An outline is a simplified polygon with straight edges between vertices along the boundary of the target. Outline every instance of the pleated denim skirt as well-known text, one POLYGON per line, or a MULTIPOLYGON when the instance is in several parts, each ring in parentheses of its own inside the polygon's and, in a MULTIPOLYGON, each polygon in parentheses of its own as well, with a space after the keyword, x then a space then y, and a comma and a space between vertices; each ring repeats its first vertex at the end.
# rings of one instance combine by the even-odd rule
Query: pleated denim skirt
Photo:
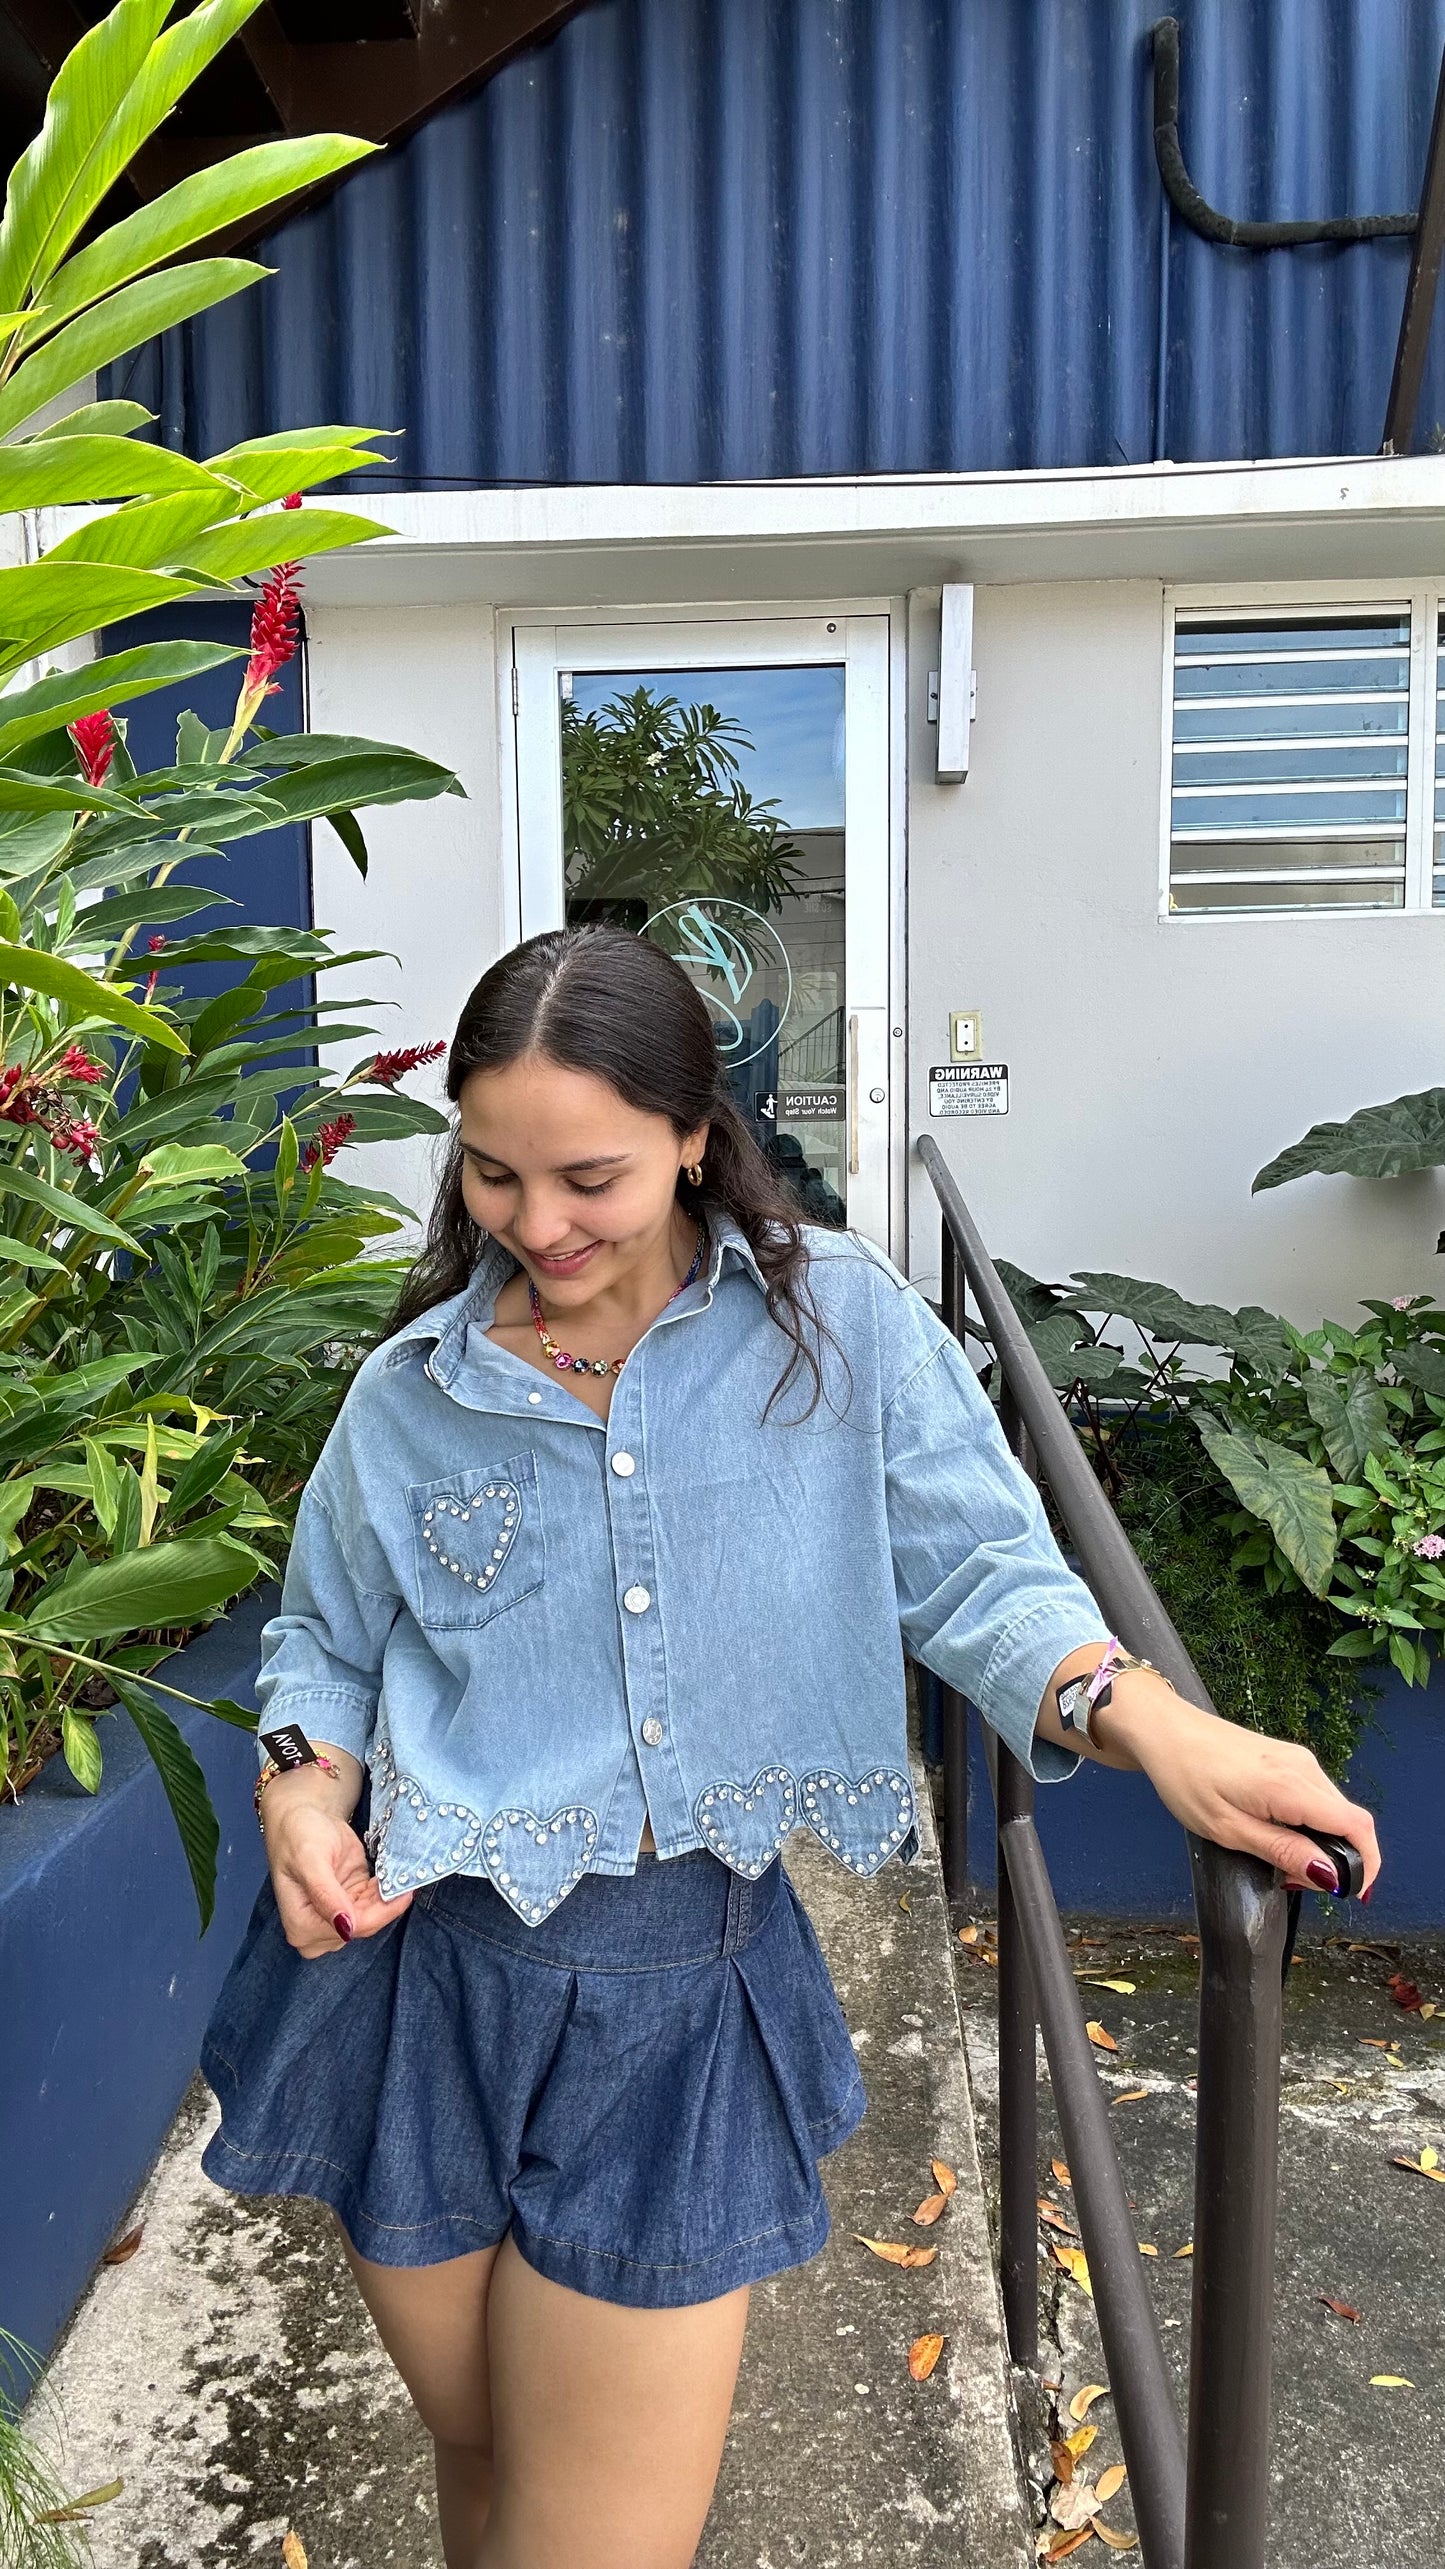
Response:
POLYGON ((643 1854, 632 1877, 587 1875, 541 1926, 525 1926, 488 1881, 453 1875, 421 1890, 404 1916, 376 1936, 308 1961, 287 1945, 267 1883, 205 2034, 201 2064, 223 2112, 202 2164, 215 2182, 242 2194, 297 2194, 327 2202, 362 2256, 392 2266, 427 2266, 512 2237, 535 2270, 588 2296, 636 2307, 673 2307, 707 2300, 814 2256, 830 2227, 817 2162, 855 2129, 866 2104, 853 2046, 812 1927, 779 1861, 749 1883, 705 1851, 666 1860, 643 1854))

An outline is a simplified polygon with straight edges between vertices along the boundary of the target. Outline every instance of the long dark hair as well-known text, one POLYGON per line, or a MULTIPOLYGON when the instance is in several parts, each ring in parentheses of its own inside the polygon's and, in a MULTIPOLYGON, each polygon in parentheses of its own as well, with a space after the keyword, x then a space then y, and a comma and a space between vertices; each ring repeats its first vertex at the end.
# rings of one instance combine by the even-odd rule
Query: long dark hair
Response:
MULTIPOLYGON (((445 1092, 454 1105, 472 1073, 502 1069, 529 1051, 603 1080, 636 1111, 665 1116, 679 1137, 709 1125, 700 1192, 679 1177, 679 1198, 689 1211, 716 1209, 728 1214, 745 1235, 763 1277, 769 1314, 791 1344, 791 1353, 770 1397, 769 1409, 802 1368, 811 1379, 810 1414, 824 1389, 818 1349, 830 1335, 817 1312, 808 1279, 808 1252, 797 1212, 729 1095, 711 1019, 702 997, 677 962, 643 936, 601 924, 540 934, 504 954, 479 981, 464 1006, 448 1056, 445 1092)), ((487 1237, 465 1208, 461 1144, 454 1134, 430 1219, 426 1245, 407 1278, 382 1336, 389 1336, 467 1285, 487 1237)))

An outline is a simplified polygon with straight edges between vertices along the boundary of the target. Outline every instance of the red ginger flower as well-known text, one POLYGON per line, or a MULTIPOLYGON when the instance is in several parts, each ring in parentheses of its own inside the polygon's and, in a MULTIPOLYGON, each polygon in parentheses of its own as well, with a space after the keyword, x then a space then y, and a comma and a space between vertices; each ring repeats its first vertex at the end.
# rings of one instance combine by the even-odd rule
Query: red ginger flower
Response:
POLYGON ((284 497, 281 503, 283 509, 289 511, 299 509, 303 504, 303 498, 301 492, 294 492, 284 497))
POLYGON ((268 578, 253 608, 250 639, 251 649, 244 680, 244 693, 270 693, 276 672, 293 658, 299 641, 300 563, 295 561, 279 564, 268 578))
POLYGON ((356 1118, 353 1114, 343 1113, 322 1125, 301 1156, 301 1166, 309 1171, 320 1159, 323 1166, 329 1166, 355 1128, 356 1118))
POLYGON ((443 1039, 432 1043, 377 1053, 370 1067, 369 1076, 371 1082, 393 1088, 400 1079, 416 1069, 434 1062, 447 1052, 447 1044, 443 1039))
POLYGON ((105 1077, 104 1067, 92 1061, 80 1045, 72 1043, 61 1058, 56 1073, 57 1077, 75 1084, 94 1084, 105 1077))
POLYGON ((37 1084, 25 1064, 15 1063, 0 1069, 0 1118, 22 1124, 30 1124, 39 1120, 36 1102, 37 1084))
POLYGON ((98 788, 103 782, 113 758, 116 735, 112 716, 108 710, 101 710, 79 718, 68 727, 84 780, 91 787, 98 788))
POLYGON ((72 1121, 54 1124, 49 1129, 49 1138, 56 1149, 87 1161, 95 1153, 101 1138, 99 1129, 89 1116, 82 1116, 72 1121))

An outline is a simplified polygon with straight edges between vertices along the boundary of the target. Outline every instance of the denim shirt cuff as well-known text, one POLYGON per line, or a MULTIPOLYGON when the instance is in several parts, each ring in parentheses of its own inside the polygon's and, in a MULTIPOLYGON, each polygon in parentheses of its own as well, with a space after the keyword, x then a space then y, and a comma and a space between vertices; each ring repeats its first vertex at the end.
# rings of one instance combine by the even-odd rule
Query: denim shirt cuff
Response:
POLYGON ((1030 1770, 1037 1783, 1063 1782, 1075 1774, 1081 1757, 1035 1735, 1035 1726, 1046 1686, 1054 1671, 1073 1651, 1097 1641, 1102 1646, 1109 1636, 1096 1618, 1091 1626, 1076 1601, 1060 1598, 1038 1603, 1005 1630, 990 1659, 980 1690, 982 1713, 1009 1749, 1030 1770))
MULTIPOLYGON (((376 1699, 359 1689, 294 1682, 279 1684, 270 1692, 260 1714, 259 1731, 269 1731, 290 1723, 298 1724, 310 1741, 323 1741, 346 1750, 364 1764, 375 1727, 376 1699)), ((269 1754, 257 1736, 258 1763, 264 1763, 269 1754)))

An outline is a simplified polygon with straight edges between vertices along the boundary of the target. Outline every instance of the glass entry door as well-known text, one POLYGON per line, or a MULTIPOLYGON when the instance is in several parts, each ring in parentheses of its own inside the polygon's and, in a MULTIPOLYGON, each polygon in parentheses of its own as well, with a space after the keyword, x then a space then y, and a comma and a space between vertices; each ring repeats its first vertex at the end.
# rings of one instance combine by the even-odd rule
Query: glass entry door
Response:
POLYGON ((734 1098, 808 1221, 863 1229, 886 1246, 888 1201, 888 617, 515 627, 521 932, 602 918, 654 939, 683 964, 708 1006, 734 1098))

